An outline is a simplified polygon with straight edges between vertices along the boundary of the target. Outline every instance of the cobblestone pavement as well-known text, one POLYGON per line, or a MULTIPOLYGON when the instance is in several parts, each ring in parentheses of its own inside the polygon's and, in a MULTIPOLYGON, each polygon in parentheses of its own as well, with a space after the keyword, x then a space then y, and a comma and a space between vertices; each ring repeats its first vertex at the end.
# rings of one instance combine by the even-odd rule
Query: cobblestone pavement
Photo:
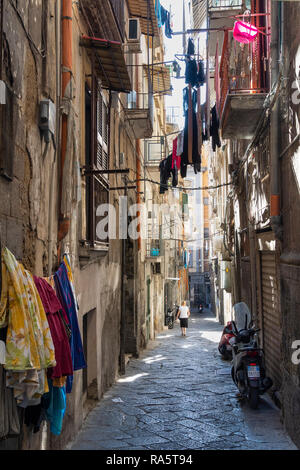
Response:
POLYGON ((217 349, 222 327, 208 311, 203 314, 192 314, 187 332, 187 337, 181 337, 179 325, 158 335, 138 359, 131 359, 127 367, 126 373, 104 396, 100 403, 92 410, 76 440, 68 448, 74 450, 101 450, 105 449, 126 450, 192 450, 196 449, 213 450, 231 449, 254 450, 292 450, 296 448, 282 427, 278 410, 269 398, 263 396, 257 410, 252 410, 245 404, 240 404, 236 396, 237 392, 230 375, 231 365, 221 359, 217 349))

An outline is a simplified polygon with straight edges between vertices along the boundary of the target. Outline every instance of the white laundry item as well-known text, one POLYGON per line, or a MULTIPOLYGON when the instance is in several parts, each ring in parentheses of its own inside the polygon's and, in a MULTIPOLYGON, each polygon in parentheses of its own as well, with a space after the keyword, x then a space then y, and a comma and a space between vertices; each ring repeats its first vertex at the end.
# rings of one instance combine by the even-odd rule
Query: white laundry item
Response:
POLYGON ((177 153, 176 151, 177 156, 181 156, 183 152, 184 142, 184 131, 181 131, 177 138, 177 153))
POLYGON ((6 360, 6 346, 4 342, 0 340, 0 364, 5 364, 6 360))

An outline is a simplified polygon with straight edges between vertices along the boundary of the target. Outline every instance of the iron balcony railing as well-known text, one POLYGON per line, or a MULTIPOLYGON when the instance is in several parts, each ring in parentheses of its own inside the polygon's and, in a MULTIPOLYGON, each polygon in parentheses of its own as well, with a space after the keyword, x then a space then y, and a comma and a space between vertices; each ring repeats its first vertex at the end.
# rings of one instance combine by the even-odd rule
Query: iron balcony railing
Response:
POLYGON ((222 116, 226 100, 227 94, 244 94, 265 93, 268 88, 268 50, 266 44, 262 41, 257 41, 250 45, 246 44, 242 53, 240 48, 234 45, 232 41, 232 32, 227 30, 224 34, 224 38, 222 54, 220 65, 215 71, 217 78, 219 75, 220 81, 219 85, 220 89, 219 116, 222 116))
POLYGON ((243 1, 241 0, 210 0, 209 3, 209 10, 213 10, 213 11, 217 10, 221 10, 228 9, 228 10, 233 9, 238 9, 242 7, 243 5, 243 1))
POLYGON ((146 249, 146 256, 149 257, 157 257, 161 256, 161 245, 160 240, 155 240, 149 239, 147 240, 146 249))

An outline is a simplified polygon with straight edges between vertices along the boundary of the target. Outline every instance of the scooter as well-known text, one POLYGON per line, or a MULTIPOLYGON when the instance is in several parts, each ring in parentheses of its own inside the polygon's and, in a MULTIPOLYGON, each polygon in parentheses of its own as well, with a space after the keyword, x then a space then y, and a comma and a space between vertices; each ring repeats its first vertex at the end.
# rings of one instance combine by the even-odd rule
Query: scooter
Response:
POLYGON ((232 347, 230 343, 230 339, 234 337, 233 326, 232 322, 230 321, 229 321, 224 328, 222 334, 218 347, 218 349, 222 357, 226 360, 232 359, 232 347))
POLYGON ((273 384, 272 379, 266 376, 265 363, 263 349, 259 348, 255 335, 261 330, 251 327, 251 322, 248 326, 248 319, 246 314, 244 328, 238 328, 234 320, 232 323, 234 336, 229 341, 232 347, 232 355, 233 359, 232 372, 232 378, 243 398, 247 399, 251 408, 256 409, 259 403, 259 396, 265 393, 273 384))
POLYGON ((168 329, 172 329, 174 326, 175 318, 178 307, 178 306, 174 304, 174 308, 172 310, 170 307, 167 309, 166 322, 168 329))

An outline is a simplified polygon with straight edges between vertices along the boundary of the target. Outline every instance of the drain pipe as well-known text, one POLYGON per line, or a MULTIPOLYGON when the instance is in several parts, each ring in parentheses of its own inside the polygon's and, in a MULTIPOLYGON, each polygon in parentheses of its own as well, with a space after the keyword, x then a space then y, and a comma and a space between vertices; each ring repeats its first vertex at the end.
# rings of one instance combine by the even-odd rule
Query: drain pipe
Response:
POLYGON ((60 67, 61 61, 61 27, 60 29, 61 21, 61 0, 56 0, 56 13, 55 11, 56 19, 55 29, 56 43, 56 119, 55 150, 52 164, 51 169, 51 178, 49 200, 49 214, 48 237, 48 276, 50 277, 52 273, 53 263, 52 255, 54 242, 53 237, 53 220, 54 198, 55 176, 55 168, 57 160, 57 156, 59 152, 60 132, 60 92, 61 82, 60 77, 61 71, 60 67))
MULTIPOLYGON (((72 0, 62 0, 62 72, 61 76, 62 82, 62 90, 61 88, 62 105, 66 104, 71 100, 72 70, 72 42, 73 38, 72 31, 72 0)), ((68 135, 68 117, 67 110, 62 114, 61 137, 61 154, 59 182, 59 213, 58 236, 58 261, 60 258, 61 242, 69 232, 70 226, 70 220, 68 217, 64 217, 61 211, 63 173, 66 154, 68 135)))
MULTIPOLYGON (((278 97, 271 112, 270 121, 270 190, 271 194, 270 201, 270 214, 271 226, 276 238, 282 240, 282 226, 280 204, 279 166, 279 146, 280 144, 278 130, 279 132, 279 101, 278 97)), ((281 2, 272 1, 271 4, 271 42, 270 46, 271 62, 271 89, 274 87, 278 80, 279 76, 279 8, 281 8, 281 2)))

